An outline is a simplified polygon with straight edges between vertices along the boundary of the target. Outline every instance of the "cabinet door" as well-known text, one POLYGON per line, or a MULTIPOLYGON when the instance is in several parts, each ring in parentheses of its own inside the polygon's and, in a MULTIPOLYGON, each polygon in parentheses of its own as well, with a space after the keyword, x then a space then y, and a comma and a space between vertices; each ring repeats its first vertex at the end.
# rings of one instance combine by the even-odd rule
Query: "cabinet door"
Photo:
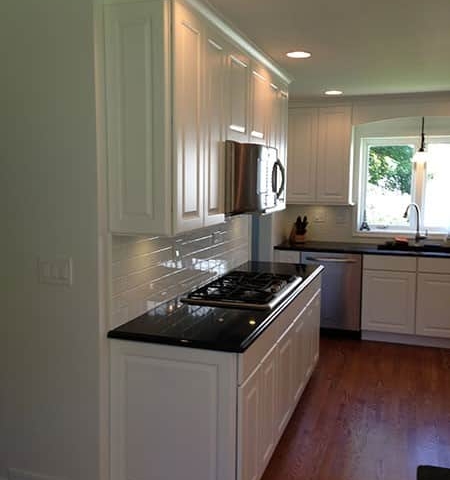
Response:
POLYGON ((306 310, 304 310, 297 319, 294 325, 294 356, 293 379, 293 396, 295 404, 297 403, 304 389, 306 382, 307 361, 308 357, 305 347, 306 339, 308 333, 305 318, 306 310))
POLYGON ((170 138, 167 134, 170 130, 171 115, 170 94, 169 46, 170 42, 167 4, 148 2, 141 3, 105 6, 105 63, 108 176, 110 231, 121 233, 148 233, 171 234, 171 215, 170 138))
POLYGON ((364 270, 363 275, 362 298, 362 330, 369 330, 394 333, 411 334, 415 333, 415 310, 416 288, 416 274, 412 272, 402 272, 384 271, 364 270))
POLYGON ((260 453, 258 448, 259 440, 260 423, 261 401, 261 369, 258 367, 238 390, 238 431, 237 448, 238 454, 237 458, 238 464, 238 480, 258 480, 260 471, 260 453))
POLYGON ((262 71, 255 65, 251 71, 250 80, 251 78, 250 89, 251 94, 250 99, 251 113, 249 134, 251 143, 258 143, 263 145, 267 144, 267 115, 269 108, 268 104, 270 100, 269 89, 269 83, 267 73, 262 70, 262 71))
POLYGON ((318 203, 333 204, 349 204, 350 190, 350 156, 351 134, 351 107, 324 107, 319 109, 319 122, 317 152, 317 186, 316 199, 318 203))
POLYGON ((278 150, 279 158, 283 164, 286 170, 287 175, 287 146, 288 124, 288 90, 286 85, 282 85, 277 95, 277 103, 278 117, 277 124, 279 125, 278 132, 278 139, 275 145, 278 150))
POLYGON ((204 97, 203 114, 205 184, 205 201, 204 224, 209 225, 224 222, 224 145, 226 124, 225 107, 226 68, 227 54, 227 44, 222 37, 207 29, 204 46, 204 80, 203 93, 204 97))
POLYGON ((424 335, 428 336, 450 338, 450 275, 438 274, 426 274, 418 273, 417 294, 416 331, 416 335, 424 335))
POLYGON ((175 155, 174 182, 176 186, 173 193, 176 212, 174 212, 175 222, 174 229, 175 233, 191 230, 203 226, 204 220, 204 170, 203 166, 201 116, 202 60, 202 32, 203 26, 197 17, 179 3, 175 3, 174 8, 173 33, 174 53, 174 113, 173 118, 175 137, 174 141, 175 155))
POLYGON ((311 303, 311 319, 312 331, 311 335, 312 339, 311 357, 312 361, 312 369, 317 363, 319 358, 320 342, 320 331, 321 309, 321 293, 320 291, 315 294, 311 303))
POLYGON ((249 104, 249 62, 247 58, 236 51, 228 56, 227 68, 228 72, 227 77, 228 82, 226 94, 227 132, 227 139, 242 142, 248 142, 249 138, 248 126, 249 124, 249 116, 248 112, 249 104))
POLYGON ((313 311, 311 301, 307 306, 304 317, 305 327, 305 333, 303 346, 304 350, 306 371, 306 381, 312 373, 314 365, 314 324, 313 311))
POLYGON ((261 412, 259 422, 260 428, 258 449, 260 458, 260 475, 267 465, 275 448, 276 442, 275 428, 276 426, 276 410, 277 388, 277 370, 276 366, 277 356, 277 350, 275 345, 264 359, 260 367, 261 373, 261 393, 260 398, 261 412))
POLYGON ((111 480, 154 479, 184 480, 191 479, 228 480, 235 477, 236 408, 237 396, 235 380, 236 376, 235 356, 223 352, 199 351, 162 345, 148 344, 113 340, 111 344, 111 451, 110 462, 111 480))
MULTIPOLYGON (((287 88, 282 84, 276 85, 270 82, 269 87, 269 100, 267 104, 268 108, 267 117, 267 141, 268 145, 277 148, 278 157, 285 169, 285 178, 287 178, 287 137, 288 115, 288 97, 287 88)), ((281 201, 286 199, 286 187, 280 197, 281 201)))
POLYGON ((287 167, 288 165, 289 173, 287 180, 287 203, 315 203, 315 197, 316 187, 317 135, 318 117, 316 108, 289 109, 288 142, 287 167))
MULTIPOLYGON (((280 110, 278 101, 279 91, 279 86, 274 83, 270 82, 268 91, 269 99, 267 105, 267 145, 278 148, 279 143, 280 119, 280 110)), ((280 157, 280 152, 278 152, 278 156, 280 157)))
POLYGON ((277 439, 281 436, 288 422, 293 409, 293 375, 294 353, 294 342, 293 329, 292 325, 281 338, 278 343, 277 364, 277 376, 278 380, 276 430, 277 439))

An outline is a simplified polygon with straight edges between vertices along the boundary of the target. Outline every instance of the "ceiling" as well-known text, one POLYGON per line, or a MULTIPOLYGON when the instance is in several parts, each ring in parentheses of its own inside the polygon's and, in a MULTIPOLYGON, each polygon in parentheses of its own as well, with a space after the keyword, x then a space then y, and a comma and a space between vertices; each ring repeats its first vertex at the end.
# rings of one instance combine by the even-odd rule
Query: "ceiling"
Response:
POLYGON ((323 91, 329 89, 343 90, 345 96, 450 91, 450 0, 214 0, 209 0, 228 20, 271 57, 295 79, 290 87, 290 98, 323 97, 323 91), (302 60, 288 59, 284 53, 294 50, 305 50, 313 53, 311 58, 302 60))

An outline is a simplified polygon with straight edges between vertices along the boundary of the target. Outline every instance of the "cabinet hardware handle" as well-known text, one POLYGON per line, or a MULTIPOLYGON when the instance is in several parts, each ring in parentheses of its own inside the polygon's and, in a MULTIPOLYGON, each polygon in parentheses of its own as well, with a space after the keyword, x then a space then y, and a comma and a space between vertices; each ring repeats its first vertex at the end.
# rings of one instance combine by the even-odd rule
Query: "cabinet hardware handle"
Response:
POLYGON ((246 64, 237 58, 233 55, 230 55, 230 59, 239 65, 245 68, 247 68, 247 64, 246 64))
POLYGON ((198 35, 199 33, 200 32, 188 23, 186 21, 182 21, 181 23, 190 30, 194 33, 198 35))
POLYGON ((257 72, 256 71, 252 71, 252 74, 258 78, 264 81, 266 81, 266 78, 257 72))
POLYGON ((310 261, 320 262, 329 263, 357 263, 357 260, 349 259, 342 259, 330 257, 307 257, 306 259, 310 261))
POLYGON ((285 169, 283 165, 279 159, 277 159, 273 166, 272 175, 272 189, 275 194, 276 194, 276 198, 279 199, 284 190, 285 182, 285 169), (281 174, 281 184, 277 192, 277 169, 279 169, 281 174))
POLYGON ((208 43, 215 48, 220 51, 224 50, 223 49, 223 47, 222 47, 214 41, 213 40, 208 38, 208 43))

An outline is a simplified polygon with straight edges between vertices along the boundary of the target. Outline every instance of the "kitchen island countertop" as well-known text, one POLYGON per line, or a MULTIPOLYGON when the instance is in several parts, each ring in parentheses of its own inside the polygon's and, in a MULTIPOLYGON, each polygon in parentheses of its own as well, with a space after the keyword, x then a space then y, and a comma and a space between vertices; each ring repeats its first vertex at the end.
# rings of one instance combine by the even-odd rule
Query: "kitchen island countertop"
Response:
POLYGON ((322 266, 291 264, 271 262, 248 262, 234 269, 241 271, 286 274, 301 276, 303 280, 296 289, 271 310, 255 310, 235 308, 225 308, 183 304, 177 299, 167 302, 128 322, 108 332, 108 338, 174 345, 195 348, 233 352, 243 352, 252 344, 290 302, 324 270, 322 266))

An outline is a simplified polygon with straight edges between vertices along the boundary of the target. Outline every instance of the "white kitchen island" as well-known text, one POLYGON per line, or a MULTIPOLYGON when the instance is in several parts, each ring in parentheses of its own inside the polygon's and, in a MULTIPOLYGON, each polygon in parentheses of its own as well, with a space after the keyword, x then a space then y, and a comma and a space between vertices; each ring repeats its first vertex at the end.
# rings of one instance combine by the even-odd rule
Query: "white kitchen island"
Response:
MULTIPOLYGON (((209 350, 205 344, 199 348, 155 343, 149 338, 139 337, 139 329, 147 319, 136 319, 117 333, 109 332, 118 339, 111 340, 111 479, 116 480, 214 480, 256 480, 261 477, 314 369, 319 354, 320 284, 322 267, 310 269, 300 286, 279 306, 268 314, 252 310, 214 309, 229 312, 240 321, 257 328, 248 340, 232 337, 237 341, 235 349, 230 339, 225 348, 229 351, 209 350)), ((179 345, 200 345, 186 338, 178 338, 179 345)), ((221 314, 212 321, 220 321, 221 314)))

